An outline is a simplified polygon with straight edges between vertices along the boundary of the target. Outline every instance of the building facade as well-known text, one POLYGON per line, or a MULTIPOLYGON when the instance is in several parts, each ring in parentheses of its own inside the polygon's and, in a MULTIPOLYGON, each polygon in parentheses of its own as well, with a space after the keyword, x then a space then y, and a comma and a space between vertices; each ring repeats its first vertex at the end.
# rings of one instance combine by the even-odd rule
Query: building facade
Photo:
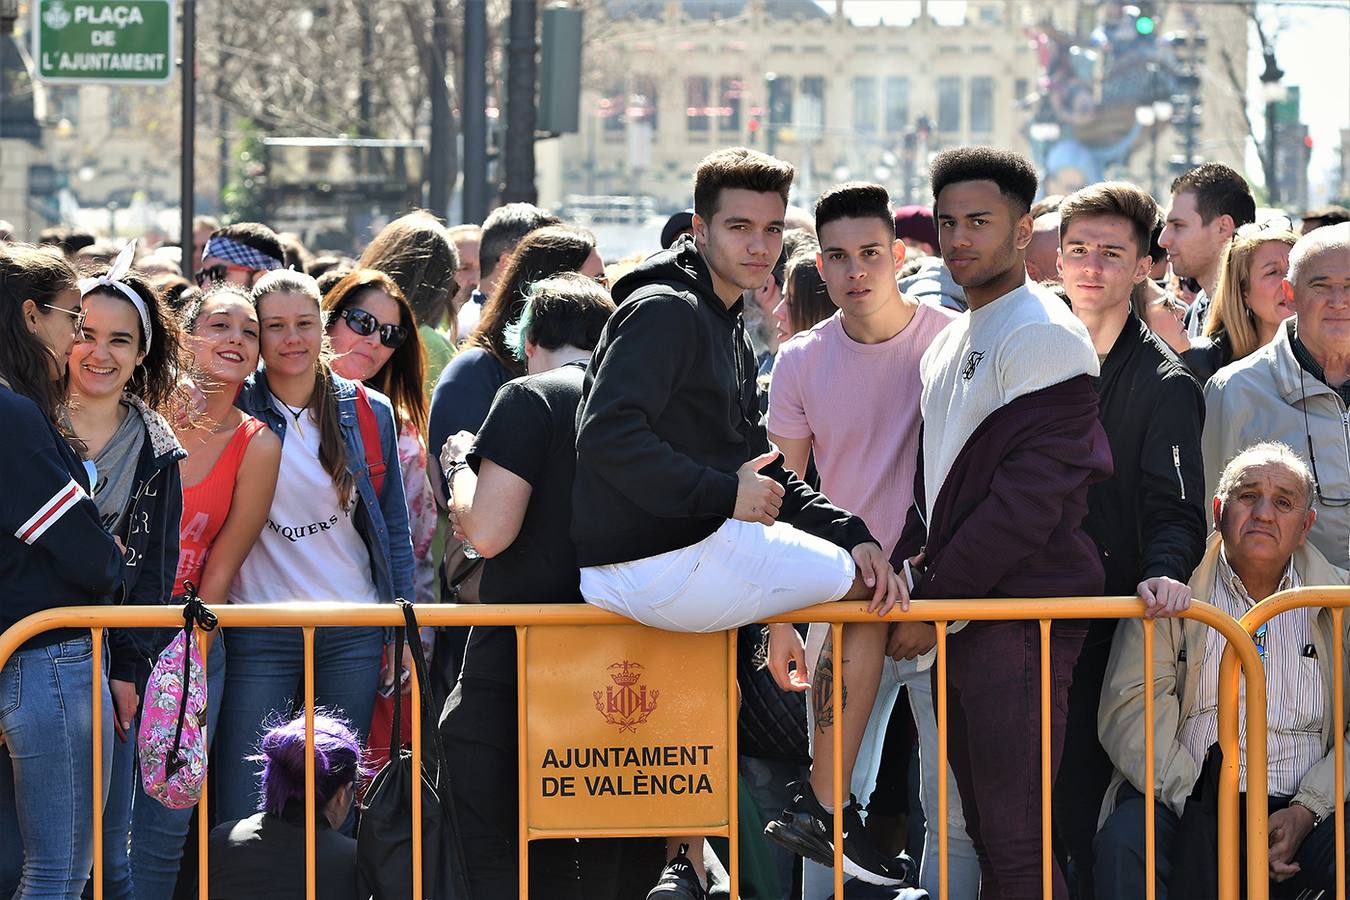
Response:
MULTIPOLYGON (((853 178, 883 182, 899 202, 928 202, 926 161, 941 148, 981 143, 1026 152, 1045 170, 1068 127, 1056 126, 1051 140, 1031 126, 1045 111, 1047 60, 1045 32, 1058 33, 1064 42, 1085 44, 1086 80, 1096 103, 1105 103, 1100 64, 1090 60, 1107 49, 1087 45, 1097 28, 1098 4, 1050 4, 1017 1, 968 3, 961 23, 940 24, 922 2, 917 16, 903 21, 850 21, 841 2, 831 10, 809 0, 610 0, 607 17, 593 14, 588 21, 581 131, 540 144, 540 200, 564 208, 567 195, 647 195, 662 211, 689 205, 692 172, 703 155, 719 147, 746 144, 791 161, 798 169, 795 201, 807 206, 830 183, 853 178)), ((1136 122, 1136 100, 1124 99, 1129 108, 1110 111, 1122 120, 1117 134, 1107 138, 1123 146, 1103 172, 1166 191, 1171 166, 1184 152, 1181 130, 1169 121, 1136 122)), ((1246 66, 1238 63, 1239 88, 1217 76, 1198 79, 1195 109, 1203 117, 1191 135, 1192 159, 1224 161, 1242 169, 1247 134, 1240 114, 1246 66)), ((1206 9, 1204 27, 1211 45, 1242 49, 1237 59, 1245 61, 1246 31, 1242 10, 1206 9)), ((1050 190, 1071 189, 1092 178, 1070 165, 1062 178, 1046 179, 1050 190)), ((1170 14, 1180 28, 1201 29, 1181 7, 1170 14)))

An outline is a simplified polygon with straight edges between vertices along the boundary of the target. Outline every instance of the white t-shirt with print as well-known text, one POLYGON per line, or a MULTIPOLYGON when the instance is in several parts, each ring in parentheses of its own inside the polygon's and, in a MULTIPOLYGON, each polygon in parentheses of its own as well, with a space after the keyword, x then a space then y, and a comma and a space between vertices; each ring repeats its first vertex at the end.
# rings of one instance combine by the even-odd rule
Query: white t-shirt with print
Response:
POLYGON ((298 427, 288 411, 279 410, 288 421, 275 494, 263 530, 243 563, 230 591, 230 603, 253 604, 292 601, 335 601, 375 603, 379 601, 372 578, 369 552, 351 517, 357 502, 354 490, 346 509, 341 508, 337 489, 319 459, 319 428, 308 412, 302 414, 298 427))

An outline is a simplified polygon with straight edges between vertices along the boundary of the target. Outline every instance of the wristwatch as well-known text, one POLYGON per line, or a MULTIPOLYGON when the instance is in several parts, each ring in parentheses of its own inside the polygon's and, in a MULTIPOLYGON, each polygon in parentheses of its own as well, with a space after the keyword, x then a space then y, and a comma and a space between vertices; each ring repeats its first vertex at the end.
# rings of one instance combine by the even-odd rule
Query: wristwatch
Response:
POLYGON ((1320 815, 1310 807, 1303 803, 1297 800, 1292 800, 1289 805, 1292 806, 1298 806, 1308 811, 1313 816, 1313 827, 1316 828, 1323 822, 1324 816, 1320 815))

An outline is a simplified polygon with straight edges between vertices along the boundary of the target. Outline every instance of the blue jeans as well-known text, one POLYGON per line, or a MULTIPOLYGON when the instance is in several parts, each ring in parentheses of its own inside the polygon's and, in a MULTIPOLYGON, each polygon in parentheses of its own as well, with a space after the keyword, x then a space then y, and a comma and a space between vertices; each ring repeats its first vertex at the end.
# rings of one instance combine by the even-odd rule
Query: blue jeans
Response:
MULTIPOLYGON (((112 775, 104 819, 104 897, 108 900, 171 900, 177 880, 186 835, 196 808, 170 809, 145 794, 140 775, 135 740, 141 723, 138 711, 128 742, 114 741, 112 757, 112 775), (132 837, 128 852, 128 832, 132 837)), ((207 656, 207 739, 213 743, 225 681, 226 661, 223 635, 218 635, 207 656)), ((85 897, 93 897, 91 884, 85 891, 85 897)))
MULTIPOLYGON (((56 644, 16 652, 0 671, 0 729, 6 741, 0 749, 0 897, 16 900, 72 900, 78 898, 92 868, 93 838, 91 799, 93 788, 92 757, 92 637, 85 635, 56 644)), ((112 756, 113 711, 105 677, 101 684, 103 789, 106 800, 112 756)))
MULTIPOLYGON (((215 744, 217 822, 246 818, 259 810, 260 763, 247 759, 257 753, 261 738, 271 726, 303 713, 303 648, 301 630, 293 628, 237 628, 228 630, 229 660, 215 744)), ((321 627, 315 629, 314 662, 315 704, 339 711, 364 742, 370 726, 384 645, 384 629, 321 627)))

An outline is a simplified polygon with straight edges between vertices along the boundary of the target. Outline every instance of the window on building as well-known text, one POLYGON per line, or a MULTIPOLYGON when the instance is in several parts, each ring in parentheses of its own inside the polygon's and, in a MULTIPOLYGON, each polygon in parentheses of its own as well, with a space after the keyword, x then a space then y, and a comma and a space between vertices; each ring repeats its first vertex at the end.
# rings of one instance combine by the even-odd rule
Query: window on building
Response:
POLYGON ((801 92, 799 117, 798 122, 799 126, 809 128, 823 128, 825 123, 825 79, 821 76, 806 76, 801 79, 801 92))
POLYGON ((109 125, 110 129, 126 129, 131 127, 131 107, 127 89, 115 86, 109 89, 109 103, 108 107, 109 125))
POLYGON ((641 115, 643 119, 650 127, 653 132, 657 131, 658 123, 658 110, 659 92, 657 80, 650 76, 640 76, 633 79, 632 93, 630 97, 630 114, 628 118, 632 119, 635 113, 641 115))
POLYGON ((872 134, 878 130, 878 85, 876 77, 866 76, 853 78, 853 127, 857 133, 872 134))
POLYGON ((768 122, 773 125, 787 125, 792 122, 794 109, 793 84, 793 78, 785 76, 779 76, 767 81, 768 87, 767 91, 769 104, 768 109, 768 122))
POLYGON ((51 117, 57 120, 66 119, 73 125, 78 124, 80 107, 79 96, 79 89, 72 86, 51 86, 48 90, 48 101, 51 117))
POLYGON ((707 132, 710 127, 710 79, 702 76, 691 76, 686 79, 687 131, 692 132, 707 132))
POLYGON ((982 76, 970 78, 970 126, 973 133, 986 134, 992 132, 994 115, 993 105, 994 81, 992 77, 982 76))
POLYGON ((938 121, 937 125, 940 132, 959 132, 961 124, 961 79, 957 77, 940 77, 938 81, 938 121))
POLYGON ((886 109, 885 128, 888 133, 901 133, 905 131, 908 124, 909 108, 909 82, 907 78, 902 76, 889 76, 886 81, 886 109))
POLYGON ((743 83, 740 78, 732 77, 723 77, 719 83, 719 120, 721 129, 727 131, 739 131, 742 126, 742 107, 743 83))
POLYGON ((598 104, 598 114, 601 118, 603 130, 608 133, 623 132, 626 124, 625 110, 626 104, 626 87, 623 79, 617 79, 607 83, 598 104))

